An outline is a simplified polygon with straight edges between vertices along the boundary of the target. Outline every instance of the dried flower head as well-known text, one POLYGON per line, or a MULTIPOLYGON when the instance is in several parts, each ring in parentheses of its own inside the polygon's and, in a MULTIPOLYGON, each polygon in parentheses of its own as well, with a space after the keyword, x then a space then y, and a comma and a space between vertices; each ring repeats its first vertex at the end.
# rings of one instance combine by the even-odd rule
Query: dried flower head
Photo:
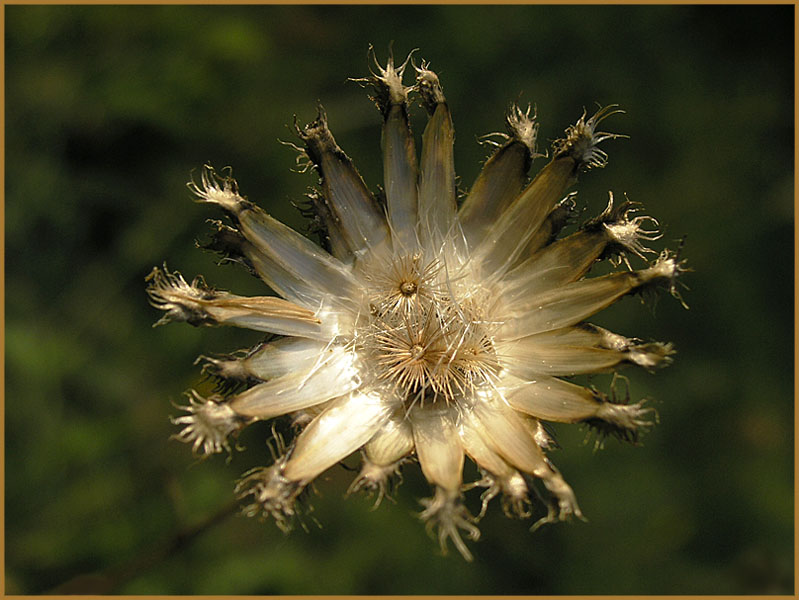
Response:
POLYGON ((234 325, 278 335, 248 351, 217 358, 200 357, 204 371, 222 380, 221 393, 205 399, 193 391, 184 415, 172 420, 182 428, 176 437, 202 456, 231 450, 229 438, 253 422, 288 415, 300 433, 277 451, 273 465, 249 472, 237 485, 236 494, 247 501, 246 514, 273 517, 282 529, 289 529, 299 509, 297 497, 319 474, 359 450, 364 464, 349 490, 375 493, 379 502, 402 467, 415 459, 434 490, 421 515, 445 548, 450 539, 465 558, 472 558, 461 536, 478 539, 477 523, 491 499, 501 494, 506 514, 531 517, 534 497, 543 500, 547 512, 538 524, 582 516, 571 488, 544 453, 553 443, 542 422, 586 423, 601 434, 632 441, 653 422, 653 410, 618 393, 616 377, 610 395, 562 379, 573 375, 615 371, 626 363, 653 370, 670 363, 672 345, 627 338, 585 322, 587 318, 627 295, 663 288, 677 296, 675 280, 685 268, 677 255, 663 250, 648 267, 633 271, 627 258, 655 253, 644 244, 659 238, 658 222, 630 202, 616 203, 611 193, 606 210, 565 237, 557 237, 574 213, 574 196, 566 193, 581 171, 607 165, 607 155, 597 144, 620 136, 596 130, 605 118, 622 111, 608 106, 587 119, 585 112, 554 145, 551 159, 530 182, 526 174, 536 154, 537 115, 512 105, 506 120, 508 133, 491 135, 494 150, 462 203, 457 200, 453 159, 454 132, 449 108, 438 77, 422 61, 412 87, 402 84, 411 59, 396 67, 392 59, 358 82, 368 86, 384 120, 382 136, 385 202, 377 201, 331 134, 323 108, 312 123, 295 129, 303 145, 298 163, 311 165, 320 177, 320 187, 309 195, 310 211, 321 231, 323 248, 279 222, 241 195, 232 177, 207 166, 189 187, 199 201, 220 206, 230 223, 217 222, 209 247, 245 265, 280 296, 243 297, 212 289, 199 278, 189 284, 178 274, 155 268, 148 289, 153 305, 167 312, 159 322, 186 321, 193 325, 234 325), (418 159, 408 117, 409 101, 419 96, 429 115, 418 159), (591 265, 606 258, 629 269, 587 279, 591 265), (465 490, 483 487, 481 512, 473 517, 463 503, 465 490), (481 472, 480 480, 464 485, 462 471, 467 456, 481 472))

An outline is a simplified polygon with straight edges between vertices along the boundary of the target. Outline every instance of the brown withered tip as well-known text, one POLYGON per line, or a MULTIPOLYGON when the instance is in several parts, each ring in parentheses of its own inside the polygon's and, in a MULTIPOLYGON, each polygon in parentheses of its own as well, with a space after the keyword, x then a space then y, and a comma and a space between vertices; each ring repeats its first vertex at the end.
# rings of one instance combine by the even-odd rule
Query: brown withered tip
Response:
POLYGON ((420 94, 427 112, 431 115, 435 112, 437 105, 447 103, 438 77, 434 72, 428 69, 429 63, 423 60, 419 67, 414 66, 417 72, 416 87, 420 94))

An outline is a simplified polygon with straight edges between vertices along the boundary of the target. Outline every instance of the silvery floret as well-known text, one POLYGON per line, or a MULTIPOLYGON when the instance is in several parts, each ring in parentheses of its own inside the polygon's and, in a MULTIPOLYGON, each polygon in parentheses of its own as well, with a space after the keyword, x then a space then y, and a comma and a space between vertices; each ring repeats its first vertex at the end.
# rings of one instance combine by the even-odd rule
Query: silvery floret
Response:
POLYGON ((567 237, 558 234, 574 218, 575 196, 567 192, 581 172, 608 164, 601 142, 623 136, 597 130, 601 122, 620 111, 614 105, 580 117, 552 147, 551 158, 531 181, 526 174, 538 154, 536 113, 512 105, 506 120, 507 133, 487 136, 494 149, 464 200, 458 201, 453 156, 454 128, 441 82, 426 62, 395 65, 391 57, 359 82, 369 89, 382 117, 384 197, 377 200, 333 137, 321 105, 316 120, 295 130, 302 143, 298 162, 318 172, 320 186, 309 195, 309 209, 321 233, 321 246, 286 226, 241 195, 231 175, 206 166, 189 186, 198 201, 221 207, 229 222, 216 221, 210 247, 245 265, 280 296, 243 297, 210 288, 200 277, 190 284, 177 273, 155 267, 147 290, 153 305, 166 312, 160 322, 186 321, 193 325, 233 325, 277 335, 250 350, 223 357, 201 357, 204 372, 221 379, 220 393, 206 398, 192 391, 176 436, 202 455, 231 451, 230 438, 255 421, 288 416, 299 433, 276 453, 274 464, 248 472, 235 487, 248 515, 271 517, 287 531, 299 511, 298 496, 318 475, 358 451, 363 465, 349 490, 375 493, 377 504, 404 467, 415 461, 433 489, 421 515, 445 549, 449 539, 467 560, 472 557, 461 536, 474 540, 480 536, 476 524, 496 495, 509 516, 531 517, 539 498, 547 512, 536 524, 583 516, 571 488, 544 452, 554 443, 543 422, 584 423, 603 434, 634 442, 653 423, 655 411, 618 393, 616 376, 609 395, 564 379, 574 375, 611 372, 628 363, 652 371, 671 362, 672 345, 627 338, 584 321, 624 296, 663 289, 679 298, 676 279, 685 269, 677 254, 664 250, 658 254, 644 244, 659 239, 658 222, 629 201, 617 202, 611 192, 606 209, 567 237), (408 118, 410 101, 418 97, 429 115, 418 157, 408 118), (483 488, 481 513, 472 516, 464 503, 464 493, 475 487, 483 488), (605 259, 627 268, 604 276, 586 277, 594 264, 605 259), (462 471, 467 458, 475 463, 482 478, 465 484, 462 471), (629 257, 645 260, 647 253, 658 257, 644 268, 632 270, 629 257), (411 65, 417 77, 411 86, 402 83, 411 65))

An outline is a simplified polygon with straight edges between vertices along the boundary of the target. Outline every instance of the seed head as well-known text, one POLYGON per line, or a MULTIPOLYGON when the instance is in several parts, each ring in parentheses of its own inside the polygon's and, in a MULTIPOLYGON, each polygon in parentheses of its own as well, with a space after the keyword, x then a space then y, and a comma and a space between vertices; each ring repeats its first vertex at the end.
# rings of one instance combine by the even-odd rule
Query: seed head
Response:
POLYGON ((235 325, 275 335, 252 349, 201 359, 203 373, 216 379, 219 391, 207 399, 192 391, 184 415, 172 419, 181 429, 175 437, 203 456, 231 451, 230 439, 251 422, 287 416, 297 435, 275 445, 273 464, 247 472, 234 489, 247 515, 269 518, 287 532, 305 507, 301 495, 322 472, 359 450, 364 462, 349 490, 375 494, 376 507, 406 466, 417 461, 433 492, 420 515, 445 550, 450 540, 468 561, 472 556, 462 537, 478 540, 477 523, 497 495, 507 515, 525 519, 545 509, 533 527, 582 515, 573 491, 544 453, 556 445, 545 422, 582 423, 600 435, 633 442, 654 423, 655 411, 619 392, 617 369, 630 364, 652 371, 671 362, 672 345, 629 338, 584 321, 628 294, 652 294, 664 289, 678 297, 678 278, 686 269, 679 255, 663 249, 653 263, 636 270, 629 261, 658 253, 646 245, 661 238, 657 221, 628 200, 615 205, 612 192, 605 210, 569 235, 558 237, 577 212, 574 193, 568 192, 580 172, 608 164, 601 143, 624 136, 596 130, 601 121, 621 112, 614 104, 579 118, 553 146, 550 160, 531 181, 526 173, 536 157, 536 111, 512 106, 506 118, 507 133, 487 137, 494 150, 462 203, 457 199, 453 153, 454 127, 441 82, 426 60, 414 65, 415 81, 403 84, 410 56, 397 67, 390 56, 384 68, 376 61, 369 77, 354 80, 370 88, 381 116, 385 198, 379 203, 332 135, 323 107, 309 125, 295 124, 299 165, 315 170, 320 179, 302 211, 312 218, 325 249, 279 222, 241 195, 231 173, 206 166, 188 186, 198 201, 218 206, 229 221, 213 221, 212 239, 204 245, 260 277, 278 296, 243 297, 211 288, 199 277, 189 284, 180 274, 156 267, 147 279, 150 302, 166 314, 159 322, 184 321, 196 326, 235 325), (407 112, 415 98, 420 98, 429 115, 418 156, 407 112), (610 394, 572 383, 564 377, 604 372, 615 373, 610 394), (464 505, 465 492, 482 487, 482 511, 473 517, 464 505), (606 260, 628 268, 597 277, 587 277, 594 263, 606 260), (482 477, 469 484, 462 480, 466 458, 474 462, 482 477))

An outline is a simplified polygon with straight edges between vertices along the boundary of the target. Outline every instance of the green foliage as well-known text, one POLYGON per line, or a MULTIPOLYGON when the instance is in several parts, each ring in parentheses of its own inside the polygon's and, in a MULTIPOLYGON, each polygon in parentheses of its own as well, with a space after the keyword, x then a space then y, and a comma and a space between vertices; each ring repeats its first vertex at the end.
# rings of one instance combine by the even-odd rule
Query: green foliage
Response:
MULTIPOLYGON (((6 593, 43 593, 78 575, 105 572, 106 578, 83 579, 78 590, 144 594, 624 594, 792 593, 793 465, 791 252, 793 237, 792 8, 784 7, 319 6, 7 6, 6 11, 6 593), (188 448, 170 441, 169 404, 200 379, 192 359, 202 352, 229 352, 255 342, 240 331, 149 327, 159 316, 146 302, 143 277, 164 259, 188 277, 203 272, 212 284, 244 294, 263 293, 260 283, 233 266, 215 268, 215 257, 193 248, 211 214, 191 202, 184 183, 205 161, 232 166, 245 194, 294 227, 304 227, 290 200, 298 201, 314 177, 291 173, 294 155, 276 139, 293 140, 286 123, 312 120, 317 99, 325 105, 333 132, 373 188, 380 182, 379 116, 358 86, 345 79, 365 75, 367 43, 383 58, 391 40, 398 58, 416 46, 441 77, 458 131, 455 165, 469 187, 486 152, 473 137, 499 129, 510 100, 537 103, 542 141, 558 138, 583 107, 618 102, 628 113, 612 126, 632 139, 607 143, 610 166, 583 177, 579 199, 597 213, 611 189, 643 203, 665 225, 667 243, 686 235, 690 311, 663 297, 654 316, 624 301, 598 323, 621 333, 642 332, 677 345, 676 363, 656 377, 629 372, 634 397, 653 397, 662 422, 634 449, 610 440, 600 453, 564 428, 556 457, 591 521, 548 527, 530 536, 525 523, 506 519, 492 506, 471 566, 456 556, 442 558, 412 515, 427 488, 413 475, 375 512, 362 497, 340 498, 353 474, 333 468, 311 499, 322 527, 284 537, 272 524, 230 516, 187 543, 162 552, 158 544, 228 504, 234 478, 249 466, 242 455, 194 466, 188 448)), ((262 429, 243 439, 252 449, 263 445, 262 429)), ((421 132, 421 108, 412 119, 421 132)))

